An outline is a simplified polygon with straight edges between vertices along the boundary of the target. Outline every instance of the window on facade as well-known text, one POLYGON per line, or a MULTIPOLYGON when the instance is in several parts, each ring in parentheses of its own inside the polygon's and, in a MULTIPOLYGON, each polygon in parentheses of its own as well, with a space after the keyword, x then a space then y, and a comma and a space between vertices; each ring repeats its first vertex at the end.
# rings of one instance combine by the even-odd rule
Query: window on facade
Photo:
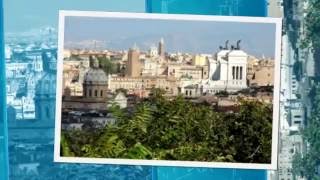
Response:
POLYGON ((50 111, 49 107, 46 107, 46 118, 50 118, 50 111))
POLYGON ((290 153, 293 154, 294 154, 294 149, 290 149, 290 153))
POLYGON ((40 110, 38 111, 36 111, 38 115, 38 116, 40 119, 42 115, 41 112, 43 111, 40 110))
POLYGON ((100 91, 100 96, 103 97, 103 90, 100 91))
POLYGON ((90 88, 89 93, 89 97, 93 96, 92 95, 92 90, 90 88))
POLYGON ((232 70, 232 78, 234 81, 235 77, 235 67, 233 65, 232 70))
POLYGON ((242 76, 243 71, 243 67, 240 67, 240 79, 241 81, 243 77, 242 76))
POLYGON ((188 95, 188 91, 186 89, 185 94, 187 97, 188 95))
POLYGON ((95 97, 99 96, 98 95, 98 91, 96 89, 95 91, 95 97))
POLYGON ((236 70, 236 78, 238 81, 239 77, 239 67, 237 65, 236 70))
POLYGON ((191 92, 190 90, 189 95, 192 96, 192 91, 191 92))

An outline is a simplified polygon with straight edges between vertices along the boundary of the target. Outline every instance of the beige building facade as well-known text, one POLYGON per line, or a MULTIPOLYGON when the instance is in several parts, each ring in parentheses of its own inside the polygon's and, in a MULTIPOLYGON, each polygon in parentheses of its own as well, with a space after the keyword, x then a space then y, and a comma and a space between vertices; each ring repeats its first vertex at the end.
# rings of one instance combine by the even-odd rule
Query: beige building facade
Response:
POLYGON ((274 84, 274 60, 261 60, 256 63, 256 64, 252 66, 252 68, 250 76, 248 76, 248 81, 250 86, 273 86, 274 84))

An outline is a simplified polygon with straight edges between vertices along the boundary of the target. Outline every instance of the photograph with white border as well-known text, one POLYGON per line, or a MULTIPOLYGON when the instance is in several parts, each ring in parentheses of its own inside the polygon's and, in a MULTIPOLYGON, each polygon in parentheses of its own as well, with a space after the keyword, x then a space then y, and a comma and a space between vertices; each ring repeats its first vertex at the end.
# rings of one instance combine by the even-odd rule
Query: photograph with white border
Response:
POLYGON ((108 164, 223 168, 257 169, 277 169, 280 79, 281 42, 282 22, 281 18, 189 15, 82 11, 59 11, 59 18, 55 133, 54 162, 108 164))

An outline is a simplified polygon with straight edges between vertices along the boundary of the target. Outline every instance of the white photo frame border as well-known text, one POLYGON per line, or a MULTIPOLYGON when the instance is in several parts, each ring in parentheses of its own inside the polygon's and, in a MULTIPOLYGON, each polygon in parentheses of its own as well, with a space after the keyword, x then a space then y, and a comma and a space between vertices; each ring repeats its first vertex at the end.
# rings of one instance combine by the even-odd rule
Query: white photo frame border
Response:
POLYGON ((279 122, 280 120, 280 78, 281 50, 282 28, 282 18, 258 17, 224 16, 194 15, 161 14, 139 13, 108 12, 90 11, 71 11, 59 10, 59 17, 58 42, 57 74, 56 99, 55 129, 54 148, 54 162, 65 163, 78 163, 101 164, 130 165, 168 166, 183 167, 223 168, 252 169, 277 170, 278 161, 279 122), (262 23, 276 24, 275 38, 274 79, 273 106, 272 135, 271 164, 249 163, 216 162, 183 161, 169 160, 151 160, 129 159, 98 158, 76 157, 64 157, 60 156, 61 121, 62 92, 63 62, 64 38, 65 17, 69 16, 82 17, 101 17, 110 18, 143 19, 168 20, 203 21, 226 22, 262 23))

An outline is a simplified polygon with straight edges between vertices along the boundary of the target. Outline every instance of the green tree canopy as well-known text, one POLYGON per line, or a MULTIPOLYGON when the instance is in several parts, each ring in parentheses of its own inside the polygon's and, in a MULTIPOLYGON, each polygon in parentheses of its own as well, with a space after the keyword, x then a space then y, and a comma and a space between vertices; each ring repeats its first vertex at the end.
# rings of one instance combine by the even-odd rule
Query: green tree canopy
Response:
POLYGON ((116 119, 116 123, 105 127, 101 132, 95 132, 91 135, 84 131, 82 135, 66 132, 66 138, 71 151, 75 152, 76 156, 87 157, 122 158, 145 159, 179 160, 200 161, 246 162, 259 163, 270 163, 271 159, 272 110, 271 106, 255 101, 241 101, 240 105, 240 111, 237 113, 227 113, 215 112, 210 106, 202 104, 195 104, 187 100, 180 96, 170 100, 163 96, 163 92, 159 89, 153 89, 149 100, 144 101, 140 103, 131 111, 121 109, 117 106, 110 107, 110 110, 116 119))
POLYGON ((99 62, 100 67, 103 69, 106 74, 114 74, 118 72, 118 67, 116 63, 114 61, 113 63, 111 59, 104 56, 101 57, 97 57, 99 62))

